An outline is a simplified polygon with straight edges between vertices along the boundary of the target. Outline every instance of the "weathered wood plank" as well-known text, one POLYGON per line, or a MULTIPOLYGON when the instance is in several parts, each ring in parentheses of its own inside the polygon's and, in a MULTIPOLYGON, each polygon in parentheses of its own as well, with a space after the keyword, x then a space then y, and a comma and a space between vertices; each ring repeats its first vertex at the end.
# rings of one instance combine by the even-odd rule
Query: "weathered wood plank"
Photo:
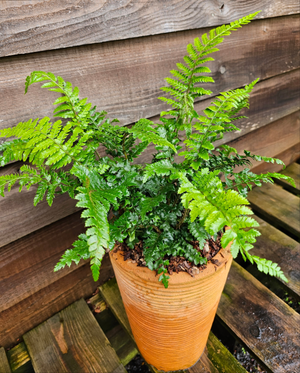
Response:
POLYGON ((20 54, 69 47, 78 45, 98 43, 122 39, 135 38, 140 36, 160 34, 202 27, 214 26, 233 21, 259 9, 263 10, 256 18, 268 18, 299 13, 298 3, 294 0, 276 1, 269 0, 249 2, 241 2, 236 0, 226 3, 219 1, 208 2, 203 0, 196 2, 192 0, 166 0, 162 2, 158 0, 153 0, 149 2, 136 0, 128 2, 113 2, 82 0, 75 4, 67 0, 48 1, 44 0, 22 1, 8 0, 1 3, 0 27, 2 31, 2 43, 0 51, 0 56, 20 54))
MULTIPOLYGON (((116 352, 121 362, 124 366, 128 364, 134 357, 138 352, 132 340, 128 334, 117 324, 112 329, 105 333, 110 342, 112 346, 116 352)), ((31 372, 30 367, 32 367, 30 358, 24 342, 21 342, 7 352, 8 361, 11 367, 12 373, 16 372, 21 373, 31 372)), ((97 309, 103 315, 103 310, 107 311, 106 305, 103 299, 99 293, 90 299, 88 303, 93 305, 93 308, 97 309)), ((107 326, 107 324, 113 324, 109 321, 105 320, 100 320, 103 322, 99 322, 100 327, 104 332, 102 325, 107 326)), ((115 320, 114 316, 111 313, 111 317, 115 320)))
POLYGON ((12 373, 16 372, 21 373, 31 372, 32 367, 29 355, 25 345, 24 342, 22 342, 15 346, 7 352, 7 356, 11 367, 12 373))
POLYGON ((120 327, 116 319, 111 312, 100 293, 97 293, 96 295, 89 299, 87 303, 90 304, 95 312, 95 317, 101 328, 104 332, 108 338, 112 346, 115 350, 120 360, 124 366, 128 364, 134 357, 138 352, 134 343, 132 339, 124 329, 120 327))
MULTIPOLYGON (((52 105, 57 94, 35 86, 30 87, 29 92, 24 96, 24 80, 31 71, 38 70, 52 71, 80 88, 81 97, 87 97, 100 109, 105 109, 111 118, 117 117, 124 124, 132 123, 141 118, 155 116, 168 107, 156 97, 161 95, 160 87, 165 84, 163 78, 170 76, 169 71, 176 67, 176 63, 181 61, 186 52, 186 45, 208 29, 182 32, 86 46, 12 57, 2 58, 0 66, 0 90, 2 94, 0 128, 5 128, 32 117, 52 116, 52 105), (115 58, 122 55, 121 59, 115 58)), ((210 64, 216 84, 205 85, 213 90, 214 94, 224 90, 243 86, 258 77, 262 80, 299 68, 300 64, 298 52, 300 43, 299 15, 255 21, 225 39, 220 51, 214 54, 215 61, 210 64)), ((260 126, 265 119, 268 123, 297 110, 298 104, 298 85, 295 79, 300 79, 298 71, 291 81, 288 76, 281 76, 269 92, 272 82, 267 83, 267 92, 261 82, 256 89, 260 95, 260 101, 251 103, 256 107, 251 113, 258 111, 257 117, 243 122, 249 130, 260 126), (265 113, 261 119, 261 113, 265 113), (279 116, 274 114, 280 112, 279 116)))
POLYGON ((241 365, 228 350, 218 339, 213 333, 210 333, 207 345, 207 351, 208 351, 207 355, 210 360, 219 371, 221 373, 229 372, 240 373, 247 373, 246 369, 241 366, 241 365))
POLYGON ((282 282, 294 292, 300 296, 300 244, 288 236, 255 215, 254 217, 260 225, 257 229, 261 232, 261 236, 258 237, 253 249, 251 250, 251 254, 259 256, 273 261, 279 264, 288 280, 288 283, 282 282))
POLYGON ((5 351, 6 350, 2 347, 0 347, 0 372, 7 373, 11 373, 10 364, 9 366, 8 360, 5 351))
POLYGON ((130 338, 130 340, 125 343, 124 346, 117 350, 116 351, 119 358, 123 365, 126 366, 138 353, 138 351, 134 343, 125 331, 122 328, 122 332, 126 334, 127 338, 130 338))
POLYGON ((286 191, 279 186, 272 184, 265 184, 259 188, 255 187, 248 195, 248 199, 251 203, 253 210, 258 213, 264 218, 275 226, 284 228, 287 231, 300 238, 300 198, 286 191))
MULTIPOLYGON (((201 357, 199 361, 192 367, 182 372, 185 373, 221 373, 222 371, 217 369, 216 367, 209 358, 208 355, 207 348, 205 348, 204 352, 201 357)), ((227 370, 228 373, 232 371, 232 370, 228 371, 227 370)), ((226 372, 226 371, 224 369, 224 372, 226 372)))
MULTIPOLYGON (((236 373, 245 371, 236 360, 220 342, 210 333, 207 347, 209 351, 205 350, 205 351, 196 365, 188 370, 188 372, 195 373, 203 372, 204 373, 208 372, 215 373, 213 372, 231 373, 234 366, 237 368, 236 373), (220 358, 225 359, 221 370, 221 367, 215 364, 213 360, 217 362, 220 358), (224 353, 219 359, 217 355, 221 345, 224 353)), ((119 322, 132 338, 133 340, 133 337, 125 310, 116 280, 113 279, 100 286, 100 290, 101 294, 119 322)), ((152 367, 153 372, 157 371, 152 367)))
POLYGON ((118 324, 118 325, 108 332, 107 331, 106 335, 112 346, 116 352, 122 364, 125 366, 139 353, 134 343, 126 331, 118 324))
POLYGON ((234 262, 230 271, 221 299, 217 312, 218 316, 251 351, 274 373, 293 373, 300 371, 300 341, 299 337, 300 329, 300 315, 288 306, 245 270, 234 262))
POLYGON ((93 280, 89 264, 84 265, 51 284, 26 298, 12 307, 0 313, 0 345, 7 347, 16 344, 16 339, 53 315, 82 297, 90 296, 97 287, 111 277, 113 273, 108 257, 105 257, 102 262, 100 277, 99 281, 95 283, 93 280))
POLYGON ((31 358, 34 369, 36 373, 71 372, 93 372, 97 373, 118 372, 122 373, 127 372, 120 362, 114 350, 111 346, 105 335, 97 323, 84 300, 81 299, 52 317, 34 329, 24 335, 24 340, 31 358))
MULTIPOLYGON (((4 198, 0 196, 0 247, 5 245, 41 228, 67 216, 79 210, 75 205, 77 203, 70 198, 68 194, 59 195, 55 198, 52 206, 50 207, 45 199, 35 207, 33 207, 33 200, 36 190, 35 185, 28 190, 25 188, 20 194, 16 184, 12 189, 4 198)), ((19 162, 5 168, 2 172, 3 174, 17 171, 20 166, 19 162)))
POLYGON ((121 296, 115 277, 102 285, 99 289, 102 296, 105 301, 118 321, 130 336, 133 340, 134 338, 130 326, 126 313, 121 296))
MULTIPOLYGON (((80 217, 80 212, 58 221, 4 247, 0 251, 0 312, 13 306, 28 297, 53 283, 78 268, 73 265, 57 272, 53 272, 53 268, 60 258, 64 251, 70 248, 80 233, 84 232, 85 228, 80 217)), ((85 265, 88 261, 80 261, 79 266, 85 265)))
POLYGON ((278 179, 280 180, 276 180, 277 183, 281 185, 286 189, 291 192, 295 194, 300 194, 300 166, 299 164, 294 162, 284 170, 281 173, 294 179, 296 186, 296 187, 293 186, 288 183, 284 180, 278 179))
MULTIPOLYGON (((249 132, 245 135, 239 137, 226 144, 235 148, 236 148, 239 154, 243 154, 245 149, 251 151, 252 153, 268 157, 274 157, 296 145, 300 142, 299 129, 300 131, 300 111, 297 111, 255 130, 249 132)), ((252 166, 249 168, 254 168, 262 164, 262 162, 252 161, 252 166)), ((267 162, 266 167, 272 167, 273 165, 267 162)), ((278 170, 282 170, 282 166, 279 165, 278 170)))

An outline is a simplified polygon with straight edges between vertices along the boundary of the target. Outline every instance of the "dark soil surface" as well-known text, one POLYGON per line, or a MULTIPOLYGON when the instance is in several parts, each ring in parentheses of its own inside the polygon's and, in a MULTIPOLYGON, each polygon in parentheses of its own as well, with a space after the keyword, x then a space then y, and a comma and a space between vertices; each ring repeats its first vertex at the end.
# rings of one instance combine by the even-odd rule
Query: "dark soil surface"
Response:
MULTIPOLYGON (((163 260, 169 260, 169 265, 166 267, 169 275, 180 272, 185 272, 189 273, 192 277, 200 271, 206 268, 205 264, 200 264, 196 265, 185 258, 181 256, 165 256, 163 260)), ((213 258, 219 251, 221 248, 221 243, 220 243, 222 235, 220 232, 216 240, 212 238, 207 241, 204 246, 202 250, 199 249, 199 241, 194 241, 190 242, 196 250, 200 252, 201 256, 211 262, 217 266, 219 265, 219 261, 213 258)), ((145 267, 146 265, 143 252, 143 242, 141 241, 135 245, 134 249, 131 249, 123 243, 119 243, 116 247, 116 250, 122 250, 124 253, 124 260, 131 260, 132 263, 137 263, 137 266, 145 267)))

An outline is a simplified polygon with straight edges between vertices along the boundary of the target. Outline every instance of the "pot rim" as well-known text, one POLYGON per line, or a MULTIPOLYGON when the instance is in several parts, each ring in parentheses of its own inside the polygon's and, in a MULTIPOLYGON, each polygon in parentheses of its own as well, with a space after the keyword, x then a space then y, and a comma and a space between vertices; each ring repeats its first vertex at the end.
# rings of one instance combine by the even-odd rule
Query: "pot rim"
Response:
MULTIPOLYGON (((224 249, 222 248, 213 258, 214 260, 218 260, 219 265, 214 264, 210 261, 206 264, 206 268, 202 270, 197 274, 193 277, 186 272, 173 273, 173 274, 169 276, 169 286, 181 284, 182 283, 187 284, 192 283, 196 281, 205 277, 211 276, 225 266, 229 260, 231 263, 231 255, 230 251, 231 243, 224 249)), ((123 251, 113 249, 110 253, 110 258, 115 261, 115 264, 122 267, 126 272, 131 274, 143 281, 160 284, 158 280, 159 275, 156 274, 157 271, 151 270, 147 267, 140 267, 135 263, 130 260, 124 261, 123 251)))

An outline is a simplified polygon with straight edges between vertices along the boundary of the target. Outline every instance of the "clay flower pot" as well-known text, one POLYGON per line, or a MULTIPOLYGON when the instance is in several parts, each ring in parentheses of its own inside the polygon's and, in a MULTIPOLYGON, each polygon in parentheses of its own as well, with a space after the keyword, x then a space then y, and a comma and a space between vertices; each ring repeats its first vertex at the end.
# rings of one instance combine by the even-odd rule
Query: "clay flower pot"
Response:
POLYGON ((171 371, 189 368, 197 362, 204 350, 231 264, 230 244, 226 249, 222 249, 213 259, 218 265, 209 262, 206 269, 193 277, 184 272, 176 273, 170 276, 168 289, 164 288, 163 284, 159 282, 155 272, 145 267, 139 267, 130 260, 125 261, 121 251, 110 253, 111 260, 126 311, 137 346, 144 359, 158 370, 171 371))

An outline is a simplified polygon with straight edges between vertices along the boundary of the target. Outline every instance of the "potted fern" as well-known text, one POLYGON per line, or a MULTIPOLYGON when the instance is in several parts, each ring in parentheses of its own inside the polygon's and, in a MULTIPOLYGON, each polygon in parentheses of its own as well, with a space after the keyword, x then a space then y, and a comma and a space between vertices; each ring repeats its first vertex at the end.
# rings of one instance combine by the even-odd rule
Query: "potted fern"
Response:
POLYGON ((14 127, 1 130, 0 137, 12 138, 1 145, 0 165, 19 160, 26 162, 17 174, 0 176, 0 193, 4 198, 4 192, 18 182, 20 189, 38 185, 34 201, 35 205, 45 197, 50 207, 57 193, 69 193, 70 197, 76 199, 87 229, 85 234, 81 234, 71 250, 67 249, 54 271, 89 258, 94 279, 98 280, 101 261, 105 253, 109 251, 131 326, 139 349, 149 363, 164 371, 188 368, 198 360, 204 348, 232 260, 240 253, 243 258, 257 264, 259 270, 287 280, 278 265, 267 260, 251 255, 250 251, 259 233, 255 228, 259 224, 252 218, 246 197, 253 184, 259 185, 263 182, 273 182, 273 178, 291 179, 278 173, 254 174, 247 167, 251 160, 282 163, 280 160, 258 156, 246 151, 240 156, 234 148, 225 145, 215 148, 213 143, 223 137, 225 132, 239 130, 235 124, 240 110, 248 106, 248 98, 257 80, 243 88, 220 93, 201 115, 194 110, 194 100, 212 92, 197 85, 213 81, 206 63, 214 59, 208 55, 218 50, 216 46, 231 32, 248 23, 256 16, 257 12, 230 24, 216 28, 187 46, 188 54, 167 79, 168 86, 161 88, 169 97, 159 97, 173 108, 161 113, 160 124, 142 118, 130 128, 115 125, 116 120, 109 120, 104 111, 99 112, 85 99, 80 99, 78 88, 49 72, 36 71, 26 78, 25 91, 34 83, 44 82, 42 87, 60 93, 55 103, 54 117, 62 118, 52 123, 48 117, 22 122, 14 127), (155 144, 156 151, 150 162, 143 166, 133 162, 151 143, 155 144), (106 156, 100 156, 99 145, 105 148, 106 156), (181 156, 181 162, 175 163, 175 155, 181 156), (235 167, 245 166, 241 171, 235 172, 235 167))

